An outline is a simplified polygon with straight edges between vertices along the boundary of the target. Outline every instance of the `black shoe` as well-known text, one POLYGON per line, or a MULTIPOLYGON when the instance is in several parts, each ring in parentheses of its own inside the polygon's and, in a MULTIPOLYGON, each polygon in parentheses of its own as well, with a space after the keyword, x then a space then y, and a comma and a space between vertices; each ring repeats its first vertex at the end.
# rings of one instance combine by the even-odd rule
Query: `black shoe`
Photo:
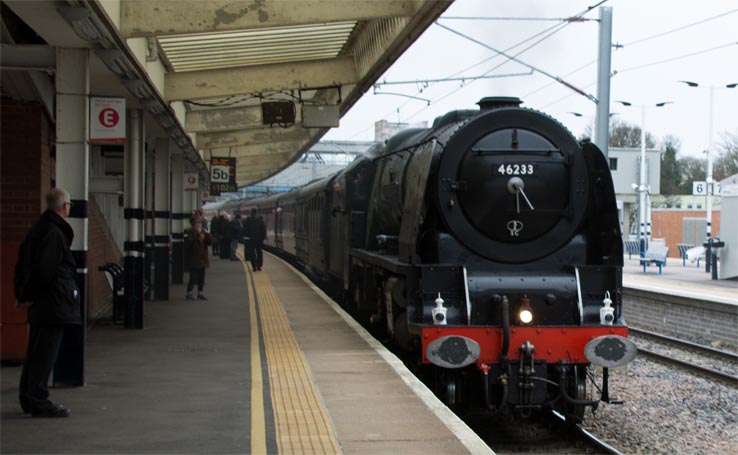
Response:
POLYGON ((62 405, 56 405, 51 408, 46 409, 32 412, 32 417, 51 418, 62 418, 69 417, 71 414, 70 410, 66 408, 62 405))

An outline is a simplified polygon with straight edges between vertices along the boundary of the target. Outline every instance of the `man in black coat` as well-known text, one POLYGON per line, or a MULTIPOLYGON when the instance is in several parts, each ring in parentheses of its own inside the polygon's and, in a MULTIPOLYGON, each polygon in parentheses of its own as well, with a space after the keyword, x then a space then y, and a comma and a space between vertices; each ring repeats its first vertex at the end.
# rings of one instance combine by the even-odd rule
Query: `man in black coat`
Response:
POLYGON ((65 328, 69 326, 82 324, 80 305, 80 294, 75 280, 76 266, 70 249, 74 235, 72 227, 66 222, 71 205, 69 193, 62 189, 57 188, 51 190, 46 196, 47 209, 30 231, 20 248, 19 261, 24 261, 26 273, 24 285, 16 286, 16 297, 21 305, 27 306, 30 329, 27 352, 20 381, 19 397, 24 413, 29 413, 34 417, 69 417, 70 411, 62 405, 56 405, 49 400, 48 381, 59 351, 65 328))
POLYGON ((240 237, 242 229, 241 218, 240 214, 236 214, 234 218, 230 222, 228 227, 231 241, 230 246, 230 261, 237 261, 238 259, 236 255, 238 247, 240 237))
POLYGON ((257 215, 257 210, 252 207, 250 216, 245 221, 243 235, 245 239, 246 258, 250 260, 253 271, 261 271, 263 263, 263 255, 262 251, 263 243, 266 238, 266 229, 264 221, 257 215))

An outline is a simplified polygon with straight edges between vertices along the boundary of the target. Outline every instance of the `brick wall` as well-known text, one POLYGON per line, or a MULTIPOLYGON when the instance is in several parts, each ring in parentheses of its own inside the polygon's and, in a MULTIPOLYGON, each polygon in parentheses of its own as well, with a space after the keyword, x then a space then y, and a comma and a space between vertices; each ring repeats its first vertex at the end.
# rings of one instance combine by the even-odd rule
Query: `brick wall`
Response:
POLYGON ((55 168, 49 152, 53 125, 46 116, 45 111, 40 104, 17 102, 3 99, 0 103, 0 253, 2 257, 0 275, 0 329, 2 351, 0 355, 3 360, 19 359, 25 355, 27 334, 26 311, 15 308, 15 301, 13 293, 13 270, 20 244, 31 226, 38 218, 44 207, 44 197, 50 188, 55 168))
POLYGON ((664 333, 681 338, 711 343, 718 342, 731 347, 738 347, 738 333, 735 329, 738 325, 738 312, 735 305, 715 303, 706 301, 627 288, 624 292, 623 300, 625 317, 629 324, 639 327, 652 329, 660 333, 664 333))
POLYGON ((88 272, 87 282, 88 310, 88 320, 93 320, 112 317, 112 295, 110 287, 104 272, 99 271, 98 267, 109 262, 121 263, 122 255, 116 243, 94 198, 90 197, 88 205, 88 252, 87 256, 88 272))
MULTIPOLYGON (((686 218, 706 218, 706 211, 694 210, 654 210, 652 212, 652 238, 664 238, 669 249, 669 257, 679 258, 677 244, 683 242, 683 220, 686 218)), ((717 235, 720 231, 720 211, 712 211, 712 231, 713 235, 717 235)), ((693 243, 700 246, 704 240, 705 233, 702 233, 700 237, 689 243, 693 243)))

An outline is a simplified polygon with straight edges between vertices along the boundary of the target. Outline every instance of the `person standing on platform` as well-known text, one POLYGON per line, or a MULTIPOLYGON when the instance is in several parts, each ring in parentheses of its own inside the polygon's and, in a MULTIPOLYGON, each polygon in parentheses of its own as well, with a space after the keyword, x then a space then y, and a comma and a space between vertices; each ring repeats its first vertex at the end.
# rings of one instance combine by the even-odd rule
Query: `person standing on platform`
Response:
POLYGON ((240 214, 236 214, 233 220, 229 224, 230 240, 230 261, 238 261, 236 254, 242 229, 241 218, 240 214))
POLYGON ((198 290, 197 300, 207 300, 203 293, 205 274, 205 269, 209 267, 209 259, 208 248, 212 243, 212 237, 208 231, 204 228, 201 220, 195 220, 192 228, 189 232, 186 240, 185 251, 185 260, 190 273, 187 288, 186 300, 194 300, 193 291, 194 285, 197 284, 198 290))
POLYGON ((211 221, 211 233, 213 238, 212 251, 214 257, 219 256, 220 242, 221 222, 221 218, 218 212, 211 221))
POLYGON ((252 207, 250 215, 245 221, 244 226, 244 237, 247 237, 245 244, 246 252, 246 256, 250 261, 252 265, 252 270, 259 271, 262 269, 263 261, 263 252, 262 254, 263 243, 266 238, 266 227, 262 218, 257 216, 257 210, 252 207))
POLYGON ((57 358, 66 326, 82 325, 79 291, 76 282, 77 267, 70 249, 74 236, 73 229, 65 219, 69 217, 71 202, 69 193, 61 188, 54 188, 46 196, 47 209, 29 232, 20 247, 18 263, 15 268, 14 289, 19 306, 27 307, 30 328, 27 352, 20 380, 19 397, 23 413, 29 413, 34 417, 69 417, 70 411, 62 405, 53 404, 49 399, 48 380, 57 358))
POLYGON ((230 223, 230 219, 227 212, 223 212, 220 217, 220 242, 219 255, 220 259, 230 259, 230 247, 231 241, 229 223, 230 223))

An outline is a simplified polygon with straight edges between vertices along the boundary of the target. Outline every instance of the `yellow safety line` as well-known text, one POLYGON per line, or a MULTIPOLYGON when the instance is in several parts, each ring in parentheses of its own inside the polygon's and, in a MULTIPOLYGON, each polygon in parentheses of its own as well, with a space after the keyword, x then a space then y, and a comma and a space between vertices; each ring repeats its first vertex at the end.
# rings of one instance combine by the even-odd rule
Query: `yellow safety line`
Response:
POLYGON ((261 355, 259 339, 259 325, 256 310, 256 301, 254 292, 247 263, 242 261, 246 278, 248 293, 250 320, 250 341, 251 365, 251 454, 266 454, 266 432, 261 361, 261 355))
POLYGON ((266 273, 253 274, 267 359, 271 395, 279 454, 338 454, 342 453, 334 434, 333 427, 328 418, 324 407, 316 390, 306 362, 293 333, 283 307, 266 273))

